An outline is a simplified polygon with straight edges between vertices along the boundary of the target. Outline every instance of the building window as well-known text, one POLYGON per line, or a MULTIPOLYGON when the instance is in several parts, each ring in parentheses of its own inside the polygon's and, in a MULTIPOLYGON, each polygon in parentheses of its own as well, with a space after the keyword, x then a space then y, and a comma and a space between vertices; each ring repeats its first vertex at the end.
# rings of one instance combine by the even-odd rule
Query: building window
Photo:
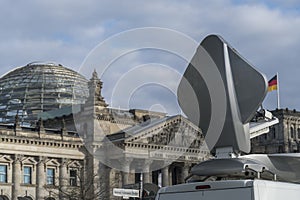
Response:
POLYGON ((24 166, 23 171, 23 183, 26 184, 31 184, 32 182, 31 183, 32 179, 32 168, 28 166, 24 166))
POLYGON ((284 149, 283 146, 280 145, 278 148, 278 153, 284 153, 284 149))
POLYGON ((0 183, 7 183, 7 165, 0 165, 0 183))
POLYGON ((290 136, 293 140, 294 136, 294 128, 292 127, 290 127, 290 136))
POLYGON ((77 170, 70 170, 70 186, 77 186, 77 170))
POLYGON ((52 168, 47 168, 47 185, 54 185, 55 183, 55 179, 54 181, 55 177, 55 170, 52 168))
POLYGON ((276 139, 276 134, 275 127, 271 127, 271 129, 270 129, 273 134, 273 139, 276 139))

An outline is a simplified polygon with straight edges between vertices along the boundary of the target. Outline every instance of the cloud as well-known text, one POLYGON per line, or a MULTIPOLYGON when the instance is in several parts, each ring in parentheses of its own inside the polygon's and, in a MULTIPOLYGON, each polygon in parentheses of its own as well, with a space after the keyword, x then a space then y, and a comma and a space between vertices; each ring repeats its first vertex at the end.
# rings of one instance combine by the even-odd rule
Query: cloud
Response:
MULTIPOLYGON (((49 1, 43 1, 33 0, 13 2, 8 0, 1 1, 0 24, 1 28, 0 37, 0 75, 17 66, 25 65, 30 62, 37 60, 52 60, 77 70, 91 50, 102 41, 114 34, 134 28, 152 26, 174 29, 190 36, 199 42, 207 35, 211 33, 216 33, 221 35, 246 58, 269 77, 279 72, 280 77, 282 101, 282 106, 300 109, 300 95, 297 94, 299 90, 297 86, 299 82, 297 75, 300 71, 298 64, 300 60, 299 54, 300 50, 300 4, 297 0, 282 1, 272 0, 260 1, 198 1, 194 0, 182 1, 161 1, 157 0, 149 1, 110 1, 106 0, 100 1, 95 0, 79 1, 70 0, 62 1, 57 0, 49 1)), ((173 57, 163 54, 159 55, 148 52, 147 54, 132 55, 122 64, 133 66, 150 62, 163 62, 178 69, 178 65, 173 64, 173 57), (155 55, 152 60, 150 55, 155 55)), ((264 104, 271 109, 274 108, 276 98, 271 95, 264 104)), ((103 90, 105 94, 109 94, 110 85, 113 83, 106 77, 103 90)), ((124 68, 112 74, 112 77, 118 77, 123 72, 124 68)))

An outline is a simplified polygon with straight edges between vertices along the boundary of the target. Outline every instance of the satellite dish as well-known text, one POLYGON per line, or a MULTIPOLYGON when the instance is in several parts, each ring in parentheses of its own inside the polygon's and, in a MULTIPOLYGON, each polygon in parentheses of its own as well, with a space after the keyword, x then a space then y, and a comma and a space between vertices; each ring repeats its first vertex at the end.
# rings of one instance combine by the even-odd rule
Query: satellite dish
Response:
POLYGON ((233 152, 238 153, 242 152, 246 153, 250 153, 250 144, 249 123, 252 118, 264 99, 267 92, 267 81, 264 75, 259 72, 220 36, 216 35, 208 35, 201 43, 186 70, 178 87, 178 101, 183 111, 194 124, 201 128, 205 136, 208 147, 213 153, 218 148, 232 148, 233 152))

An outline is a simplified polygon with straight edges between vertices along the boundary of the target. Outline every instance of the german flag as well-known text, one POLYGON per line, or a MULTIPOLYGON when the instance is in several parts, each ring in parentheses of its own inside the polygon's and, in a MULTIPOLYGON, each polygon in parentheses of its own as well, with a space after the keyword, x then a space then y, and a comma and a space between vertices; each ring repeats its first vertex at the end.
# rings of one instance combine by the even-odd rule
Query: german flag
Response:
POLYGON ((268 81, 268 90, 269 92, 275 90, 277 90, 277 84, 278 86, 277 80, 277 76, 276 74, 273 78, 268 81))

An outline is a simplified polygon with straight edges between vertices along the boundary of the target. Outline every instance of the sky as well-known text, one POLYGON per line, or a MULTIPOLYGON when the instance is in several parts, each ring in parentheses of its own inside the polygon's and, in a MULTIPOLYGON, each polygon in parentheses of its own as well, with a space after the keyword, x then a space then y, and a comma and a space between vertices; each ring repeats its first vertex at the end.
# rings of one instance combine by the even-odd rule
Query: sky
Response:
MULTIPOLYGON (((136 31, 130 32, 130 30, 142 30, 146 27, 155 27, 162 32, 174 33, 174 37, 165 35, 157 36, 159 42, 172 41, 168 45, 183 49, 188 47, 186 40, 194 41, 198 45, 208 34, 219 34, 235 48, 242 55, 269 79, 279 72, 281 107, 300 110, 299 76, 300 50, 300 3, 296 0, 267 0, 263 1, 253 0, 249 1, 227 0, 220 1, 212 0, 188 0, 184 1, 176 0, 157 0, 147 1, 133 0, 129 1, 93 0, 54 0, 50 1, 30 0, 1 0, 0 5, 0 67, 0 76, 17 67, 22 66, 34 61, 49 61, 62 64, 79 72, 90 78, 92 70, 96 69, 104 83, 103 88, 103 96, 111 106, 123 109, 132 108, 138 108, 162 111, 171 114, 180 113, 176 98, 176 88, 180 77, 187 65, 187 60, 168 49, 152 48, 144 48, 123 53, 119 50, 136 44, 141 36, 135 35, 136 31), (96 52, 97 58, 102 59, 107 58, 109 53, 117 49, 116 56, 103 73, 100 63, 85 65, 92 54, 96 52), (105 41, 110 41, 116 48, 102 51, 96 49, 105 47, 105 41), (128 30, 131 35, 126 44, 124 39, 128 38, 128 30), (117 39, 119 35, 124 38, 120 43, 117 39)), ((266 108, 272 110, 276 108, 276 92, 269 92, 263 104, 266 108)), ((146 39, 157 35, 148 33, 141 38, 146 39)))

